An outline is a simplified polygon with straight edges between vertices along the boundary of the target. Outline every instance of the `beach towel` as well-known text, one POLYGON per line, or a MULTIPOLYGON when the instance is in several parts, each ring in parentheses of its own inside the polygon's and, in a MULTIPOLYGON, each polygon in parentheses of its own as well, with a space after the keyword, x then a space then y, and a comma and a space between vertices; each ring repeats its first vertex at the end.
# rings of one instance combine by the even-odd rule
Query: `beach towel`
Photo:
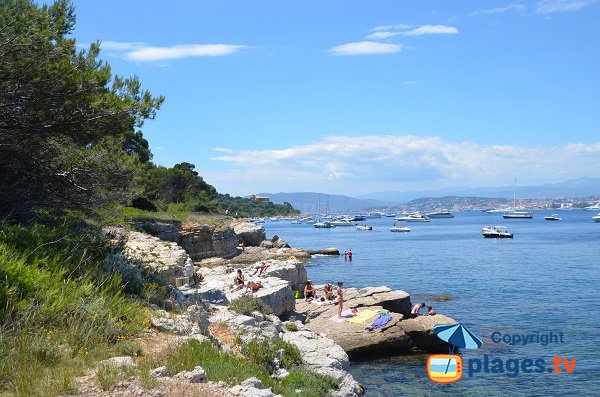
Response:
POLYGON ((333 315, 329 320, 336 322, 343 322, 349 318, 350 318, 354 316, 354 314, 351 309, 343 310, 341 314, 342 318, 338 318, 337 314, 333 315))
POLYGON ((355 316, 347 320, 350 322, 356 323, 357 324, 361 324, 366 321, 369 320, 375 316, 378 315, 378 312, 371 310, 366 309, 361 311, 355 316))
POLYGON ((391 322, 392 317, 388 315, 380 315, 373 323, 372 325, 373 329, 376 329, 384 327, 390 320, 391 322))

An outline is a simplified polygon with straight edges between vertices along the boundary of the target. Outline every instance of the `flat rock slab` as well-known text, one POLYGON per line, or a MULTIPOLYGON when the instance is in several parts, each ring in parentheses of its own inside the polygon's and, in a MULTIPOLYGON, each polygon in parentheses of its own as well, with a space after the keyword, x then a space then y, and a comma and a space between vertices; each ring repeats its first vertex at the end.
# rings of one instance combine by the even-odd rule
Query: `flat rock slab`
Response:
POLYGON ((389 308, 400 308, 404 312, 406 307, 410 308, 410 297, 405 291, 393 291, 385 287, 377 287, 360 290, 354 289, 347 289, 345 295, 344 310, 355 308, 360 312, 367 309, 377 311, 388 311, 392 319, 380 330, 373 330, 369 329, 376 317, 359 324, 345 320, 341 322, 334 321, 330 318, 337 316, 337 304, 322 304, 300 300, 296 300, 296 312, 306 316, 306 327, 316 332, 322 333, 330 338, 343 348, 350 357, 356 357, 413 353, 437 351, 445 351, 448 345, 437 337, 433 331, 434 324, 455 323, 453 319, 442 315, 428 316, 422 316, 415 318, 407 318, 401 313, 395 312, 389 308))

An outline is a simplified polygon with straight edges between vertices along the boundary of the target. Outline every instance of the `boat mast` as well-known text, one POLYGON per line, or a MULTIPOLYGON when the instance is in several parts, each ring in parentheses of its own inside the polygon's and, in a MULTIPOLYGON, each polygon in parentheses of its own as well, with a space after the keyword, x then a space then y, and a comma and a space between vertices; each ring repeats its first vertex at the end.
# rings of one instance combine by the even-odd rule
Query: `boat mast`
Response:
POLYGON ((514 179, 513 200, 513 210, 516 211, 516 176, 514 179))

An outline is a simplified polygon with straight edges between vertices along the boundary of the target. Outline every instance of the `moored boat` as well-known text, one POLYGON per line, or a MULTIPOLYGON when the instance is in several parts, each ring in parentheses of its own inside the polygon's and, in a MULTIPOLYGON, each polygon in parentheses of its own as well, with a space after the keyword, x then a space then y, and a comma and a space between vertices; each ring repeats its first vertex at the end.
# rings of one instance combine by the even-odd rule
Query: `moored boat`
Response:
POLYGON ((430 222, 430 219, 426 216, 424 216, 417 212, 400 217, 396 217, 395 220, 399 221, 412 222, 430 222))
POLYGON ((411 229, 405 226, 394 226, 390 228, 391 233, 392 232, 410 232, 411 230, 411 229))
POLYGON ((510 211, 503 214, 503 218, 506 219, 532 219, 533 217, 531 213, 527 211, 510 211))
POLYGON ((337 220, 329 222, 330 223, 335 226, 337 227, 342 226, 354 226, 354 223, 347 219, 343 219, 341 220, 337 220))
POLYGON ((513 238, 513 234, 507 231, 507 228, 503 226, 486 226, 481 229, 483 237, 488 238, 513 238))
POLYGON ((332 228, 336 226, 329 222, 325 221, 327 222, 317 222, 312 225, 316 228, 332 228))
POLYGON ((553 214, 550 216, 545 216, 544 219, 550 221, 560 221, 563 219, 559 217, 558 218, 558 214, 553 214))
POLYGON ((363 224, 359 225, 356 225, 356 228, 359 230, 369 230, 367 231, 373 230, 372 226, 366 225, 367 224, 363 224))
POLYGON ((453 218, 454 216, 453 214, 446 210, 442 210, 442 211, 431 212, 431 213, 426 214, 426 218, 427 217, 431 219, 446 218, 453 218))
POLYGON ((599 212, 596 216, 592 217, 593 221, 596 222, 600 222, 600 214, 599 212))

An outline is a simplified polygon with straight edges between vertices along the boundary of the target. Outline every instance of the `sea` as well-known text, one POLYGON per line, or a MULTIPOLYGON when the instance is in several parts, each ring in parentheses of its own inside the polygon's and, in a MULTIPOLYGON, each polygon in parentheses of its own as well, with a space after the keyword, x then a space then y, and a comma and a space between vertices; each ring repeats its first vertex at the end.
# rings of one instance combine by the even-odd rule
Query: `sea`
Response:
POLYGON ((501 214, 490 214, 480 211, 456 212, 451 219, 433 219, 428 223, 403 223, 413 229, 406 233, 389 232, 395 219, 383 217, 359 222, 373 226, 373 231, 361 231, 353 227, 318 229, 309 224, 294 224, 283 220, 264 223, 268 238, 276 234, 293 246, 310 249, 336 247, 342 252, 352 249, 353 255, 351 262, 343 256, 314 256, 306 266, 309 278, 316 284, 344 282, 344 287, 384 286, 409 292, 413 303, 425 302, 439 313, 452 317, 483 341, 483 346, 475 350, 462 350, 462 379, 452 384, 433 383, 427 375, 427 355, 387 357, 352 362, 350 370, 356 380, 365 386, 367 396, 600 396, 600 224, 591 221, 596 212, 583 210, 560 210, 561 221, 548 221, 544 219, 551 211, 533 211, 533 219, 503 219, 501 214), (487 239, 482 237, 481 227, 504 225, 514 234, 514 239, 487 239), (534 363, 541 358, 544 371, 534 363), (571 369, 570 373, 565 370, 565 363, 571 369), (560 364, 555 372, 556 359, 560 364))

